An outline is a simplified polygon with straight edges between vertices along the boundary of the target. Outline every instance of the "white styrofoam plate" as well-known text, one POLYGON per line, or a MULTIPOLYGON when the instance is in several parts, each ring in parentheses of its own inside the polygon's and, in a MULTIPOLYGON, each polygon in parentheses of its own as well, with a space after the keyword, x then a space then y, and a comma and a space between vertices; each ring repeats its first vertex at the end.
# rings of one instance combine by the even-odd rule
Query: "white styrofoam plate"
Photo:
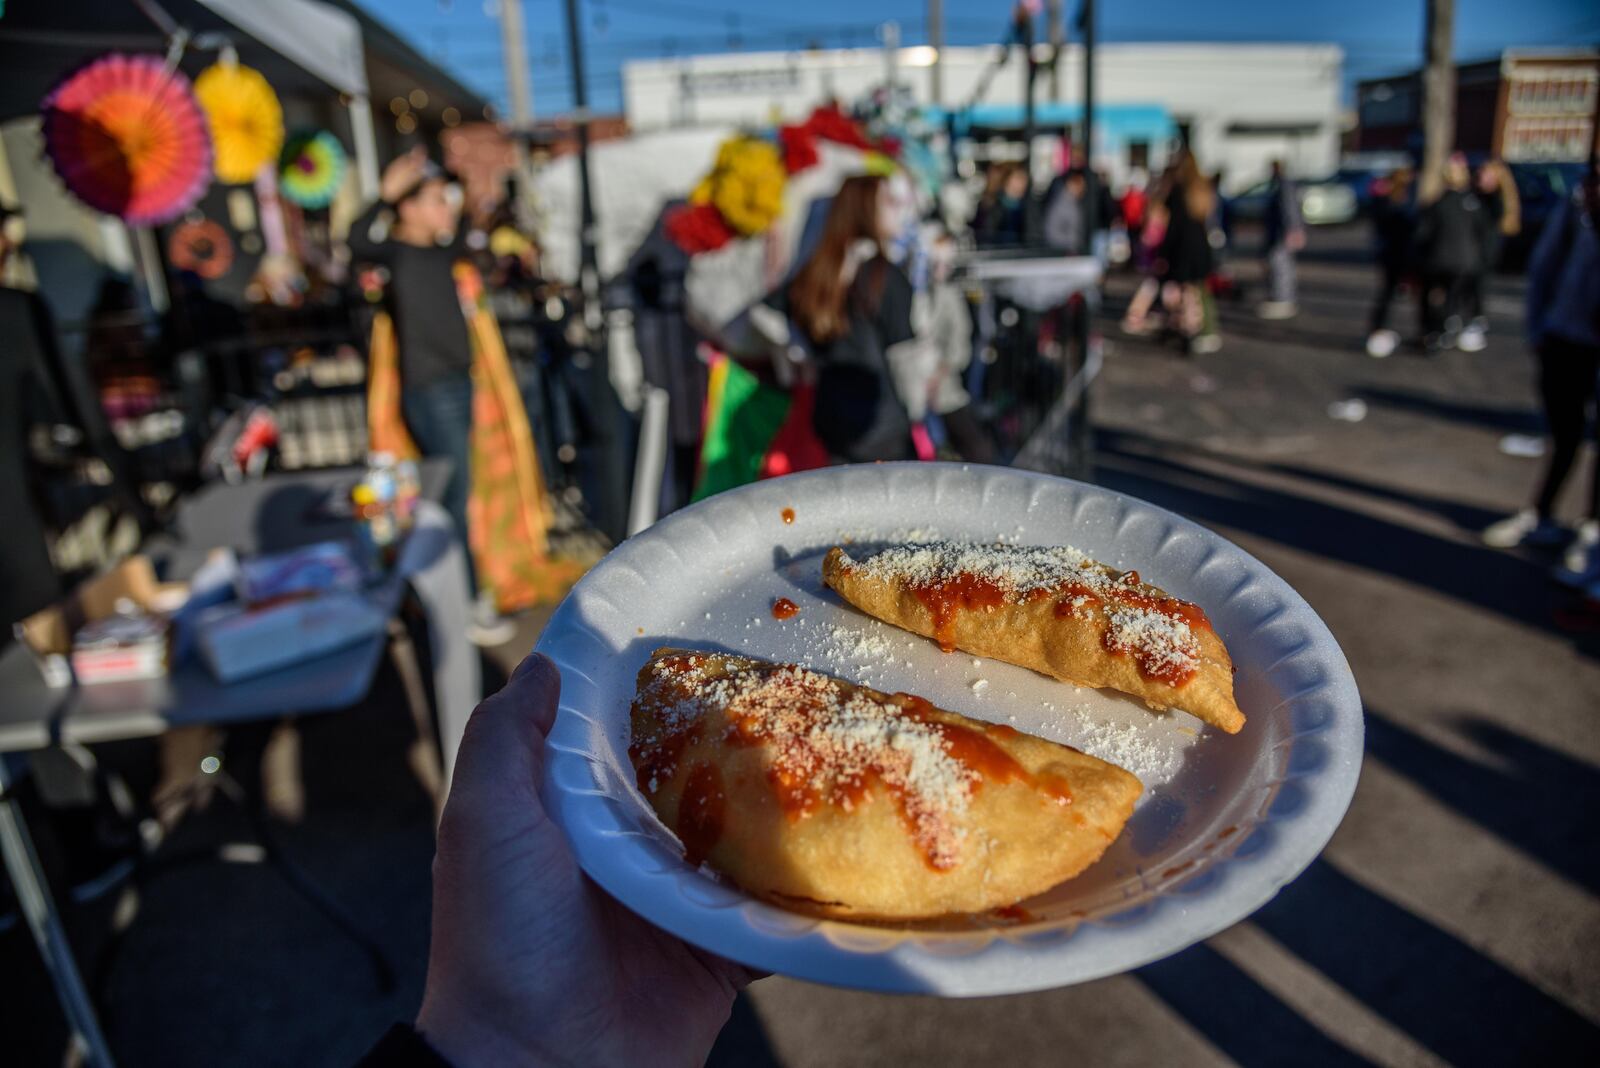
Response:
POLYGON ((561 709, 548 743, 545 803, 568 834, 582 867, 600 886, 643 917, 691 943, 753 967, 833 985, 969 997, 1042 989, 1115 974, 1171 954, 1248 916, 1303 870, 1326 844, 1346 810, 1358 777, 1363 738, 1362 705, 1346 660, 1322 621, 1284 581, 1231 542, 1161 508, 1082 483, 1007 468, 905 462, 833 468, 748 485, 675 513, 616 548, 576 586, 554 615, 537 645, 563 673, 561 709), (1077 746, 1134 771, 1147 787, 1132 819, 1102 859, 1083 874, 1023 904, 1023 918, 982 917, 892 928, 812 919, 760 902, 707 871, 692 869, 635 786, 627 750, 635 674, 654 649, 664 645, 719 649, 804 665, 884 690, 913 692, 945 708, 1077 746), (940 651, 933 643, 862 615, 820 585, 820 558, 834 545, 932 538, 1072 546, 1203 606, 1232 655, 1246 728, 1230 737, 1183 713, 1153 714, 1132 699, 1064 684, 1013 666, 940 651), (769 607, 780 596, 799 604, 798 616, 777 622, 769 607))

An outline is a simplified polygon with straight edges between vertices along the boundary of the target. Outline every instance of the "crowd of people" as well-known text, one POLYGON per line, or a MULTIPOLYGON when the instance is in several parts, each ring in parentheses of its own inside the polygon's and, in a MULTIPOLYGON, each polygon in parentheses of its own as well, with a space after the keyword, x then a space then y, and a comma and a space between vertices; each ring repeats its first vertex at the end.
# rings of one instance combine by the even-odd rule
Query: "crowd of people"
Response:
MULTIPOLYGON (((1127 261, 1140 277, 1120 324, 1128 335, 1171 338, 1191 355, 1219 350, 1217 297, 1239 292, 1232 270, 1233 230, 1229 200, 1221 195, 1221 174, 1206 175, 1192 151, 1182 146, 1156 178, 1136 173, 1113 201, 1103 178, 1097 185, 1096 234, 1085 234, 1086 170, 1064 171, 1029 213, 1029 183, 1019 164, 992 167, 971 226, 980 244, 1027 244, 1031 214, 1036 242, 1069 252, 1102 256, 1117 240, 1125 244, 1127 261)), ((1490 326, 1486 297, 1508 242, 1518 238, 1525 224, 1514 172, 1493 156, 1472 164, 1464 153, 1451 153, 1432 191, 1425 192, 1415 167, 1398 167, 1372 182, 1368 212, 1378 287, 1367 324, 1365 350, 1372 358, 1389 358, 1408 342, 1423 355, 1484 350, 1490 326), (1408 302, 1415 306, 1415 331, 1404 336, 1395 307, 1408 302)), ((1588 427, 1600 396, 1600 167, 1592 159, 1574 195, 1565 197, 1538 231, 1527 264, 1526 343, 1536 362, 1539 393, 1549 436, 1547 459, 1529 506, 1483 530, 1484 542, 1503 549, 1525 544, 1564 548, 1553 575, 1563 584, 1600 593, 1600 468, 1596 471, 1583 518, 1570 528, 1555 518, 1557 498, 1574 468, 1588 427)), ((1263 319, 1288 319, 1297 314, 1296 258, 1307 242, 1299 191, 1281 161, 1273 161, 1260 218, 1264 298, 1255 309, 1263 319)))
POLYGON ((1424 202, 1413 169, 1400 167, 1375 183, 1372 213, 1376 258, 1380 269, 1380 286, 1371 314, 1366 351, 1375 358, 1389 357, 1400 347, 1401 335, 1391 327, 1391 306, 1406 287, 1415 289, 1418 312, 1418 341, 1430 355, 1453 347, 1470 352, 1483 350, 1489 326, 1484 304, 1486 280, 1499 263, 1503 242, 1521 229, 1519 197, 1508 168, 1500 159, 1486 159, 1474 172, 1463 153, 1451 155, 1442 175, 1442 190, 1424 202))
MULTIPOLYGON (((1122 329, 1131 336, 1171 336, 1187 354, 1211 353, 1221 348, 1216 299, 1238 295, 1239 290, 1229 258, 1234 241, 1231 203, 1222 193, 1222 173, 1205 173, 1191 148, 1182 145, 1154 178, 1136 170, 1115 197, 1105 174, 1071 166, 1051 182, 1036 204, 1037 222, 1030 222, 1028 179, 1020 164, 1004 163, 991 167, 970 228, 979 246, 1035 244, 1069 253, 1096 256, 1107 266, 1126 261, 1142 278, 1123 318, 1122 329), (1086 202, 1093 173, 1092 233, 1086 202)), ((1296 315, 1296 254, 1305 246, 1305 224, 1300 212, 1298 190, 1282 161, 1272 161, 1261 217, 1265 292, 1256 312, 1265 319, 1287 319, 1296 315)))

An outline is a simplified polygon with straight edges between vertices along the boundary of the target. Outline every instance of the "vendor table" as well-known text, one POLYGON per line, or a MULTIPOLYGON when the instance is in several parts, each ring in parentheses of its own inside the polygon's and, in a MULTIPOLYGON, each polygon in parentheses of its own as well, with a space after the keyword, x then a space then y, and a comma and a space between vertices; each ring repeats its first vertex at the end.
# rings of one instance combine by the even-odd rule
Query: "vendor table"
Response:
MULTIPOLYGON (((996 342, 998 333, 1018 330, 993 322, 996 302, 1003 302, 1013 323, 1024 314, 1034 330, 1051 317, 1059 353, 1059 375, 1038 375, 1037 337, 1025 329, 1012 346, 1035 350, 1009 368, 1016 380, 1002 385, 1020 439, 1001 445, 1011 465, 1085 480, 1090 474, 1092 440, 1089 419, 1090 387, 1102 367, 1102 348, 1089 326, 1098 302, 1104 267, 1093 256, 1065 256, 1051 249, 1012 247, 967 252, 957 262, 956 280, 984 290, 986 315, 980 316, 980 337, 985 348, 996 342)), ((977 360, 973 370, 982 375, 990 372, 977 360)))
MULTIPOLYGON (((22 909, 75 1036, 93 1066, 113 1063, 12 789, 22 764, 19 754, 66 741, 93 742, 153 736, 177 726, 243 724, 290 715, 337 711, 358 702, 370 689, 388 637, 378 635, 335 652, 227 686, 217 682, 193 656, 165 678, 54 689, 46 685, 26 649, 15 643, 0 656, 0 849, 22 909)), ((442 471, 431 464, 423 473, 424 496, 393 572, 366 592, 372 603, 394 620, 409 584, 425 613, 434 670, 434 696, 446 789, 464 724, 480 692, 479 660, 466 638, 469 602, 464 552, 444 509, 426 496, 442 482, 442 471)), ((180 506, 173 532, 151 543, 150 555, 167 560, 170 578, 187 578, 216 547, 230 546, 241 553, 269 552, 352 534, 352 521, 329 513, 328 506, 356 476, 348 470, 271 477, 250 483, 208 486, 180 506)))

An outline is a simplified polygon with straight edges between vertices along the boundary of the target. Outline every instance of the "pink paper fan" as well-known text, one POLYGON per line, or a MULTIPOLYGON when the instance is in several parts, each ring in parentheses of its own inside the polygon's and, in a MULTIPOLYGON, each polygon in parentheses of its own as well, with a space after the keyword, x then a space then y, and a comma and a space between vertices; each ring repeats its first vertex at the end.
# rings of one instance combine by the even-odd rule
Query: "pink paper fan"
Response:
POLYGON ((68 190, 89 206, 135 225, 157 225, 177 217, 196 203, 211 181, 212 148, 206 121, 194 97, 190 82, 179 70, 168 71, 160 56, 111 53, 89 62, 58 85, 41 104, 46 152, 68 190))

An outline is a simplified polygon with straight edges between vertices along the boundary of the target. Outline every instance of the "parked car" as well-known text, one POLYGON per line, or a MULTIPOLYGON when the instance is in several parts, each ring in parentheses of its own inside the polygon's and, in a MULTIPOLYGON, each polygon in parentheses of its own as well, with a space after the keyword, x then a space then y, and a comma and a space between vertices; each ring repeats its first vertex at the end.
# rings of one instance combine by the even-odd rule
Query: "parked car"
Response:
POLYGON ((1579 163, 1518 163, 1509 164, 1518 192, 1521 211, 1521 228, 1519 233, 1506 240, 1500 266, 1504 268, 1517 268, 1525 264, 1545 224, 1563 200, 1573 195, 1581 183, 1585 167, 1579 163))
MULTIPOLYGON (((1336 225, 1351 222, 1358 216, 1358 204, 1356 195, 1348 185, 1332 176, 1312 181, 1296 180, 1302 217, 1307 225, 1336 225)), ((1260 221, 1265 212, 1271 182, 1264 181, 1229 199, 1229 206, 1234 220, 1260 221)))
POLYGON ((1347 154, 1331 178, 1348 186, 1356 198, 1359 212, 1363 214, 1368 212, 1375 194, 1375 184, 1398 168, 1411 166, 1413 161, 1408 153, 1401 151, 1373 151, 1347 154))

